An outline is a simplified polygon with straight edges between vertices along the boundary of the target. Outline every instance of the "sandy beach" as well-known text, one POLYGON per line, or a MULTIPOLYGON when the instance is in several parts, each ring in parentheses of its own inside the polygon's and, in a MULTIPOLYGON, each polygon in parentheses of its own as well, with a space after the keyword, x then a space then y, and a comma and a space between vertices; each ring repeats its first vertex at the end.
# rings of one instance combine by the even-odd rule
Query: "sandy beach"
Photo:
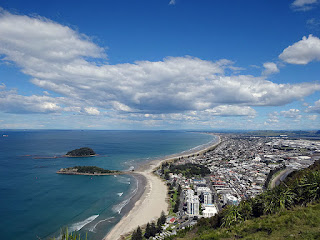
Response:
POLYGON ((213 143, 209 146, 203 149, 174 156, 164 159, 155 160, 147 163, 138 168, 133 175, 144 177, 146 182, 145 187, 139 186, 140 192, 144 190, 144 193, 138 194, 142 197, 136 197, 136 199, 132 199, 133 203, 134 204, 132 208, 120 221, 102 240, 117 240, 126 235, 134 230, 139 226, 143 226, 150 222, 155 220, 160 217, 162 211, 164 211, 167 215, 169 206, 167 200, 167 187, 164 181, 157 176, 153 174, 153 171, 163 163, 166 162, 170 162, 181 157, 185 158, 193 155, 202 154, 212 149, 217 146, 220 142, 220 137, 218 136, 218 141, 213 143))

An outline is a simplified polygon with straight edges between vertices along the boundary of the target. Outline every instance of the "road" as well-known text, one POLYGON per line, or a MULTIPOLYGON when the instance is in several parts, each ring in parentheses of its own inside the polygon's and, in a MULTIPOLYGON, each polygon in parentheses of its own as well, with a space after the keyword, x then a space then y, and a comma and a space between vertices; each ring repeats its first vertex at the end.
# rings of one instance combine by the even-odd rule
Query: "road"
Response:
POLYGON ((271 189, 280 184, 280 182, 284 181, 284 180, 290 173, 294 171, 292 168, 287 168, 283 170, 282 170, 279 175, 278 175, 274 178, 272 180, 270 186, 271 189))

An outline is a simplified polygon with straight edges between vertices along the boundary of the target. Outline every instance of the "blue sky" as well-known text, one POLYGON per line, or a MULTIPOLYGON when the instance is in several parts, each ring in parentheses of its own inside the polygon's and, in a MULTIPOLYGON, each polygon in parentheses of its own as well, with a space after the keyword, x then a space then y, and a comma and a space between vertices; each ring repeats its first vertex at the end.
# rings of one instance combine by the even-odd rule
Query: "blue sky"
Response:
POLYGON ((192 129, 320 129, 320 0, 263 1, 243 0, 202 0, 175 0, 61 1, 31 1, 4 0, 0 5, 0 128, 5 129, 192 129))

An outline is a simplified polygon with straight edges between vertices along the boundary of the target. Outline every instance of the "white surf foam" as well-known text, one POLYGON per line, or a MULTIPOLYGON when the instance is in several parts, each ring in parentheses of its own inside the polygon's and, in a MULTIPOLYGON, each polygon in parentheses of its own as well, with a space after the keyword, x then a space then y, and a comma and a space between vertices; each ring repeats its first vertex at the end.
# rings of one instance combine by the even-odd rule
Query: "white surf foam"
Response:
POLYGON ((114 212, 118 212, 118 214, 120 214, 122 209, 129 203, 133 196, 137 193, 138 187, 138 183, 137 181, 137 186, 131 193, 129 197, 129 198, 114 206, 112 209, 114 212))
POLYGON ((75 223, 73 224, 69 227, 69 231, 72 232, 81 230, 84 226, 95 220, 99 215, 94 215, 80 222, 75 223))
POLYGON ((107 221, 109 221, 115 217, 109 217, 111 218, 107 218, 99 221, 89 229, 89 231, 94 232, 97 226, 98 225, 102 222, 107 221))
POLYGON ((127 199, 123 201, 119 204, 115 206, 114 206, 112 210, 115 212, 119 212, 117 213, 120 214, 122 209, 129 203, 131 198, 127 199))
POLYGON ((119 182, 125 184, 131 184, 130 180, 132 180, 130 178, 122 176, 119 176, 118 179, 119 182))

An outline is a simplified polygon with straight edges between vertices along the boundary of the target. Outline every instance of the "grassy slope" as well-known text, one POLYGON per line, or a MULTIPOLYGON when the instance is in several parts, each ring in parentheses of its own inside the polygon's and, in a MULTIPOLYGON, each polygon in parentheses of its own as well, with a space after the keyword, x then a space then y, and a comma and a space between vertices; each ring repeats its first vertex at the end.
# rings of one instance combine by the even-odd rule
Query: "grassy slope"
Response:
POLYGON ((320 168, 320 161, 317 161, 307 169, 301 170, 290 174, 282 185, 261 194, 253 199, 249 200, 249 205, 241 204, 237 207, 230 208, 231 211, 222 212, 218 216, 203 221, 199 224, 189 231, 183 231, 178 233, 178 237, 173 239, 203 239, 264 239, 320 239, 320 180, 319 176, 320 168), (228 223, 228 219, 239 219, 239 213, 245 220, 246 212, 254 213, 253 209, 259 210, 263 209, 258 218, 249 217, 250 220, 242 221, 234 221, 235 224, 227 224, 223 228, 219 219, 228 223), (248 206, 252 206, 251 211, 246 210, 248 206), (302 207, 299 205, 307 205, 307 207, 302 207), (274 213, 269 215, 262 215, 268 213, 274 213), (227 216, 226 221, 223 216, 227 216), (309 203, 316 201, 314 204, 309 203), (238 211, 238 215, 234 214, 238 211))
POLYGON ((176 238, 180 240, 191 239, 203 240, 216 239, 290 239, 320 239, 320 202, 306 207, 297 207, 292 210, 286 210, 280 213, 273 215, 262 216, 262 217, 246 221, 229 228, 221 228, 216 230, 212 229, 201 229, 190 231, 184 237, 176 238))

